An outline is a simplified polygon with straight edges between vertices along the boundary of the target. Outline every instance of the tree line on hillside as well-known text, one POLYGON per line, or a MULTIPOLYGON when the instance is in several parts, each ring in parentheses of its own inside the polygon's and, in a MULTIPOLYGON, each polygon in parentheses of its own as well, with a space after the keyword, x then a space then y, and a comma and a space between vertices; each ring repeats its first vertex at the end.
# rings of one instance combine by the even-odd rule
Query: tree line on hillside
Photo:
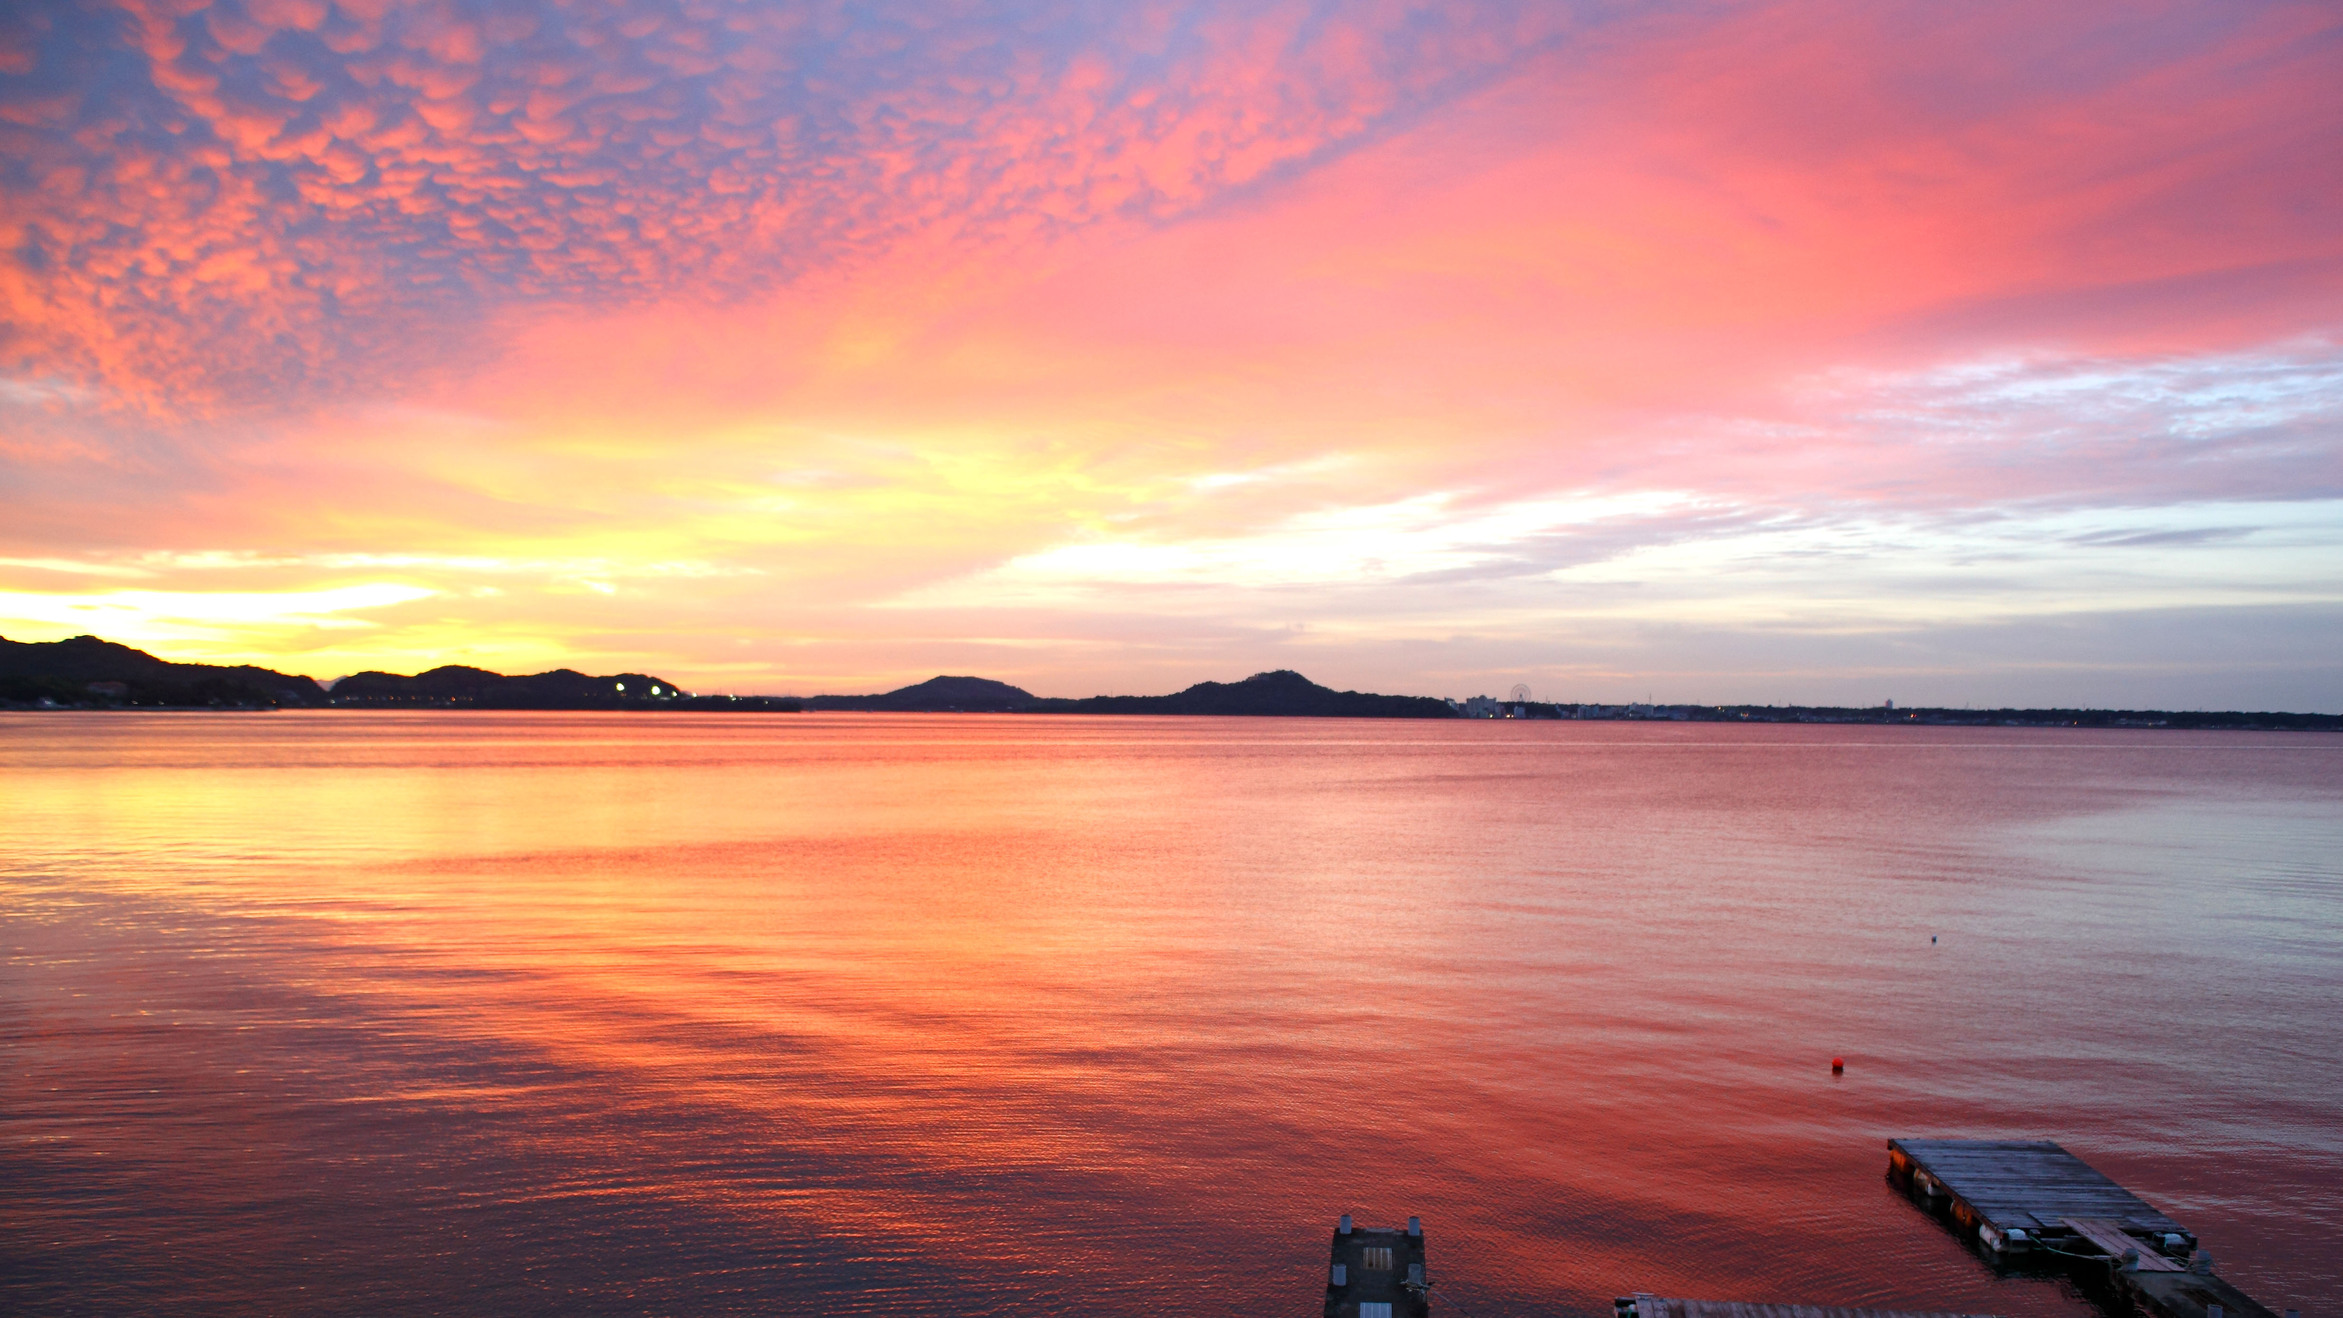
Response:
POLYGON ((656 675, 633 673, 593 676, 567 669, 515 677, 453 664, 411 676, 379 672, 358 673, 330 685, 260 667, 174 663, 117 643, 86 635, 54 643, 0 641, 0 705, 22 708, 336 708, 528 710, 842 711, 1328 717, 1656 720, 1709 722, 2343 731, 2343 716, 2279 712, 2046 709, 1951 710, 1943 708, 1567 704, 1475 698, 1467 702, 1333 690, 1288 669, 1259 673, 1234 683, 1205 682, 1162 696, 1039 697, 1008 683, 973 676, 942 676, 884 693, 803 697, 695 695, 656 675))
POLYGON ((633 673, 593 676, 566 669, 513 677, 466 666, 445 666, 411 676, 379 672, 358 673, 327 687, 311 678, 257 667, 173 663, 127 646, 87 636, 45 644, 0 640, 0 701, 17 706, 263 709, 292 708, 465 708, 495 710, 737 709, 794 712, 801 704, 791 698, 692 696, 656 675, 633 673))
POLYGON ((1274 670, 1229 683, 1204 681, 1167 696, 1039 697, 1013 685, 983 678, 944 676, 883 694, 858 696, 826 695, 805 698, 807 709, 912 712, 982 712, 1405 718, 1457 718, 1457 708, 1443 699, 1332 690, 1290 670, 1274 670))

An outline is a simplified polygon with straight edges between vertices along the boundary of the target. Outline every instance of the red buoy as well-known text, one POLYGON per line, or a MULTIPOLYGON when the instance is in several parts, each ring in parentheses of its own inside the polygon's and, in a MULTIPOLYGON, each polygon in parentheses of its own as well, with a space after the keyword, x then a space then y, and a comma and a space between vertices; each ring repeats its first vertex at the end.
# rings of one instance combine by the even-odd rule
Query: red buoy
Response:
POLYGON ((1845 1064, 1843 1057, 1834 1057, 1831 1062, 1831 1070, 1835 1075, 1843 1072, 1845 1064))

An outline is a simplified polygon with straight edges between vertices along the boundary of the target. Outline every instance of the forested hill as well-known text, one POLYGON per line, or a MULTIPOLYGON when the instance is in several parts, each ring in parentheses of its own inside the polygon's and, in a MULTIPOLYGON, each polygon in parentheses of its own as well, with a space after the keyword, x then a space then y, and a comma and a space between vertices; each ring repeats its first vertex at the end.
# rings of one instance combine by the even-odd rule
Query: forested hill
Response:
POLYGON ((994 680, 967 676, 939 676, 914 685, 875 695, 822 695, 804 698, 805 708, 816 710, 911 712, 1028 712, 1039 699, 1021 688, 994 680))
POLYGON ((816 710, 894 712, 956 712, 1442 718, 1456 717, 1455 709, 1441 699, 1333 691, 1289 670, 1276 670, 1231 683, 1203 682, 1171 695, 1070 698, 1038 697, 1021 688, 995 680, 964 676, 941 676, 907 687, 873 695, 820 695, 803 698, 806 708, 816 710))
POLYGON ((54 642, 18 642, 0 638, 0 702, 24 704, 242 707, 321 706, 329 702, 324 688, 312 678, 247 665, 230 667, 170 662, 130 647, 87 635, 54 642))
POLYGON ((364 671, 327 686, 312 679, 259 667, 177 663, 89 635, 55 642, 27 643, 0 638, 0 708, 322 708, 532 710, 825 711, 1392 718, 1510 717, 1514 718, 1913 725, 2343 731, 2343 716, 2328 714, 2082 709, 1869 708, 1681 705, 1574 705, 1533 702, 1502 703, 1479 697, 1461 706, 1436 698, 1332 690, 1288 669, 1258 673, 1237 682, 1202 682, 1170 695, 1043 698, 1012 684, 974 676, 942 676, 876 695, 692 696, 660 676, 641 673, 590 675, 570 669, 511 676, 454 664, 411 675, 364 671))
POLYGON ((682 700, 683 693, 664 679, 638 673, 592 676, 565 668, 532 675, 509 676, 466 666, 447 665, 412 676, 370 671, 352 675, 334 684, 329 698, 335 706, 506 709, 591 709, 636 707, 682 700))
POLYGON ((1037 701, 1036 711, 1123 714, 1407 718, 1457 718, 1457 710, 1444 700, 1428 697, 1399 696, 1335 690, 1316 684, 1293 670, 1273 670, 1231 683, 1201 682, 1175 694, 1160 696, 1098 696, 1082 699, 1037 701))
POLYGON ((288 707, 413 708, 517 710, 672 709, 795 712, 800 702, 783 697, 691 697, 660 676, 636 673, 593 676, 566 669, 512 677, 470 667, 446 666, 412 676, 378 672, 359 673, 326 687, 311 678, 250 666, 229 667, 168 662, 142 651, 87 635, 56 642, 28 643, 0 639, 0 705, 90 708, 129 707, 283 708, 288 707))

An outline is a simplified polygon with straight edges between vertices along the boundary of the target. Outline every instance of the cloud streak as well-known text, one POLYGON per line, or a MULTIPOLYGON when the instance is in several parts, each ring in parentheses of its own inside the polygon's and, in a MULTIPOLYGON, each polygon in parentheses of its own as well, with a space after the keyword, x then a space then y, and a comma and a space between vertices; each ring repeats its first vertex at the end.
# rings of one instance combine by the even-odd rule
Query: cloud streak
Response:
MULTIPOLYGON (((1728 682, 1734 653, 1871 665, 1886 646, 2045 644, 2062 619, 2236 615, 2296 641, 2330 611, 2343 482, 2343 156, 2343 21, 2322 4, 1528 4, 749 3, 745 0, 126 0, 10 10, 0 61, 0 629, 111 629, 290 668, 586 665, 757 689, 844 687, 979 668, 1049 691, 1137 689, 1298 662, 1344 685, 1457 692, 1592 653, 1646 656, 1663 630, 1728 682)), ((2309 667, 2281 703, 2343 707, 2333 671, 2309 667)), ((2111 621, 2073 636, 2175 635, 2111 621)), ((1977 671, 2033 672, 2016 652, 1977 671)))

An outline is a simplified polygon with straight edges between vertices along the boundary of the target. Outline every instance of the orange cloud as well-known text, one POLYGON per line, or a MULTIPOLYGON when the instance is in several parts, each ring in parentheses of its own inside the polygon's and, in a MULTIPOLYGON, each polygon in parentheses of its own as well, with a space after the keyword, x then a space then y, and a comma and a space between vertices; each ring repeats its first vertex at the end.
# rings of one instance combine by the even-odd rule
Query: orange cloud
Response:
POLYGON ((122 27, 64 19, 0 48, 0 128, 9 152, 1 461, 11 481, 0 588, 48 598, 160 596, 422 590, 340 629, 293 619, 240 633, 323 666, 560 658, 767 685, 855 684, 951 663, 1082 688, 1219 654, 1375 654, 1349 684, 1399 686, 1671 622, 1816 635, 1914 628, 1927 609, 1980 627, 2109 607, 2334 608, 2317 564, 2343 487, 2340 303, 2337 21, 2319 5, 2016 8, 1789 3, 1575 15, 1558 7, 796 8, 643 1, 548 7, 223 2, 189 11, 142 5, 122 27))

